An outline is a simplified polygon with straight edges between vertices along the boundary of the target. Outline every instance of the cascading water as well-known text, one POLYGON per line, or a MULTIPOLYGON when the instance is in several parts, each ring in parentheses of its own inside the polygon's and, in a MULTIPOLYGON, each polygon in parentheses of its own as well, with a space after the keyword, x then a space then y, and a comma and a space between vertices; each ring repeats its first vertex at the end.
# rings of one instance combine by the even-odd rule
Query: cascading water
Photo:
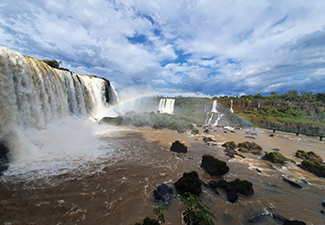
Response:
MULTIPOLYGON (((0 138, 7 143, 10 150, 10 157, 12 162, 23 161, 27 157, 32 157, 50 149, 48 145, 45 151, 45 146, 59 136, 63 134, 69 135, 73 138, 80 138, 80 136, 71 134, 83 130, 84 123, 88 123, 85 119, 90 116, 93 117, 103 111, 111 105, 117 103, 118 97, 115 89, 109 81, 105 79, 73 73, 69 71, 52 68, 45 63, 36 59, 21 55, 21 54, 3 47, 0 47, 0 113, 0 138), (70 123, 74 126, 81 126, 73 131, 68 129, 67 134, 63 129, 68 128, 62 125, 60 130, 60 123, 70 123), (48 133, 51 129, 54 133, 48 133), (42 138, 47 140, 41 141, 42 138)), ((91 135, 87 130, 85 136, 89 137, 91 135)), ((55 149, 51 154, 55 154, 58 149, 55 149)))
POLYGON ((229 110, 231 113, 234 113, 233 108, 233 100, 231 100, 231 106, 229 110))
POLYGON ((207 113, 207 117, 205 121, 206 124, 210 125, 217 126, 219 121, 223 115, 223 114, 218 112, 217 108, 217 104, 218 105, 216 100, 214 100, 212 106, 211 112, 209 112, 207 113), (216 114, 217 118, 213 124, 212 123, 213 118, 216 114))
POLYGON ((160 100, 158 108, 159 112, 162 113, 173 114, 174 109, 175 99, 170 99, 168 98, 164 99, 165 98, 161 99, 160 100))

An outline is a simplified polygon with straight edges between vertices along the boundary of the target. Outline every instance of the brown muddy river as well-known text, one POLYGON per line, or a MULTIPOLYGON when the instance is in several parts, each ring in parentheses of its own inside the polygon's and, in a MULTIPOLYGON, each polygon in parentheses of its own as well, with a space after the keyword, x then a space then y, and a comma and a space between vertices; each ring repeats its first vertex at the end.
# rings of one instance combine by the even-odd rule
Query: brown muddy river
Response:
MULTIPOLYGON (((214 224, 246 224, 249 219, 257 213, 275 213, 290 219, 300 220, 313 225, 325 224, 325 216, 319 212, 324 209, 321 204, 325 199, 325 180, 317 177, 301 169, 294 164, 290 162, 283 166, 274 164, 261 160, 259 156, 245 153, 246 159, 239 158, 231 159, 226 157, 221 146, 225 141, 233 140, 237 143, 245 141, 254 141, 261 145, 265 151, 280 150, 283 154, 299 163, 301 161, 293 156, 297 149, 316 152, 325 160, 325 152, 324 143, 312 138, 303 138, 283 133, 276 133, 274 138, 268 136, 272 131, 262 130, 250 131, 258 133, 254 140, 246 139, 246 130, 225 133, 220 129, 214 128, 214 132, 207 134, 202 133, 194 136, 189 133, 183 134, 168 130, 156 130, 149 128, 121 127, 111 127, 101 126, 101 132, 96 137, 96 142, 91 144, 85 143, 90 154, 86 154, 75 158, 57 158, 48 152, 49 158, 41 158, 42 165, 35 161, 20 167, 15 165, 4 175, 0 179, 0 224, 122 224, 127 225, 140 222, 147 216, 154 218, 153 209, 156 206, 153 199, 153 192, 160 184, 164 183, 170 186, 180 178, 184 172, 197 171, 201 179, 206 182, 220 179, 211 177, 200 167, 202 155, 209 154, 226 161, 231 170, 223 177, 229 181, 236 178, 245 179, 253 183, 255 193, 252 197, 239 196, 238 201, 234 204, 228 202, 224 191, 219 188, 219 196, 204 187, 200 197, 218 219, 214 224), (175 139, 185 143, 189 148, 186 154, 173 153, 168 150, 175 139), (218 146, 206 146, 202 140, 202 136, 210 136, 218 142, 218 146), (282 175, 302 185, 304 189, 297 189, 282 181, 282 175), (256 168, 261 169, 261 173, 256 172, 256 168), (47 169, 46 164, 52 165, 47 169), (94 151, 95 157, 90 151, 94 151)), ((172 205, 164 213, 166 224, 182 224, 181 214, 184 207, 174 198, 172 205)), ((279 224, 274 219, 266 218, 258 224, 279 224)), ((73 143, 72 148, 83 148, 79 143, 73 143)), ((89 142, 85 136, 85 142, 89 142)))

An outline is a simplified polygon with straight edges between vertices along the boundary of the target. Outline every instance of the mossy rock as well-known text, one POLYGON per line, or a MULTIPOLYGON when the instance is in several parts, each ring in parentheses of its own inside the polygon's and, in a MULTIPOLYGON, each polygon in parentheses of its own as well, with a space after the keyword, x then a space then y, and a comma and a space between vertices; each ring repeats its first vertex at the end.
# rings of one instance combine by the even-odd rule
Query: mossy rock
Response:
POLYGON ((237 147, 236 143, 233 141, 229 141, 225 143, 221 146, 232 149, 236 149, 237 147))
POLYGON ((117 117, 105 117, 100 120, 100 123, 105 123, 112 124, 118 126, 122 124, 123 120, 123 118, 119 116, 117 117))
POLYGON ((252 183, 246 180, 241 180, 237 178, 235 181, 231 182, 231 186, 237 190, 237 192, 246 196, 250 196, 254 194, 253 185, 252 183))
POLYGON ((238 145, 239 151, 246 153, 244 152, 250 152, 255 155, 261 155, 262 153, 262 149, 263 151, 262 147, 254 142, 250 142, 246 141, 246 142, 239 143, 238 145))
POLYGON ((265 156, 262 158, 269 161, 273 163, 277 163, 284 164, 286 161, 286 157, 284 156, 279 152, 272 152, 268 153, 265 153, 265 156))
POLYGON ((211 176, 218 176, 223 175, 229 171, 229 166, 228 168, 227 163, 214 157, 210 155, 204 155, 203 154, 202 159, 201 167, 207 171, 211 176))
POLYGON ((176 152, 179 153, 186 153, 188 148, 187 147, 185 144, 180 142, 181 141, 176 140, 172 145, 170 149, 170 151, 176 152))
POLYGON ((300 166, 302 168, 316 175, 316 176, 323 177, 325 178, 325 165, 317 161, 315 161, 303 160, 300 166))
POLYGON ((317 161, 321 163, 323 162, 322 158, 317 154, 312 151, 306 152, 303 150, 297 150, 296 155, 295 153, 296 157, 307 160, 312 161, 317 161))
POLYGON ((192 132, 192 134, 199 134, 199 130, 195 129, 193 129, 192 132))
POLYGON ((182 195, 183 195, 188 192, 197 196, 201 193, 202 190, 201 189, 202 181, 200 180, 198 175, 196 171, 193 171, 189 173, 184 173, 182 178, 181 178, 175 183, 175 187, 178 193, 182 195))

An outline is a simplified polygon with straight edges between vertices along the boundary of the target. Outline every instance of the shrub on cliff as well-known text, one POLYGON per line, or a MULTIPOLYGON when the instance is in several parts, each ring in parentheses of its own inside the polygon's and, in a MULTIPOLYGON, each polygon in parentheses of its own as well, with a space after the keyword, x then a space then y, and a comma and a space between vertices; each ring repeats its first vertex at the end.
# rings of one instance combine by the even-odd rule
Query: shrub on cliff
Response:
POLYGON ((268 153, 265 153, 265 156, 262 158, 269 161, 273 163, 279 163, 284 164, 286 160, 286 157, 284 156, 279 152, 272 152, 268 153))
POLYGON ((214 156, 208 155, 204 155, 203 154, 202 159, 201 167, 207 171, 211 176, 218 176, 223 175, 229 171, 229 167, 227 166, 226 162, 223 161, 213 157, 214 156))
POLYGON ((175 187, 176 189, 179 194, 183 195, 188 192, 197 196, 201 193, 201 187, 202 181, 200 180, 198 175, 196 171, 193 171, 189 173, 184 173, 182 178, 181 178, 175 183, 175 187))
POLYGON ((297 150, 296 154, 295 154, 297 158, 305 159, 310 161, 314 161, 323 162, 322 158, 317 154, 312 151, 307 152, 307 153, 303 150, 297 150))

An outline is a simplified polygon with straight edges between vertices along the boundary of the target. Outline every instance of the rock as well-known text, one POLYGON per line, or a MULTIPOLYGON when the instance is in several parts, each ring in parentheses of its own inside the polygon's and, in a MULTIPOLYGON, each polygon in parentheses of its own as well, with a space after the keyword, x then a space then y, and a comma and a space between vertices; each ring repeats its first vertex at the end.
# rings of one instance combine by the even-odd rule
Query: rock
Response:
POLYGON ((232 191, 227 191, 227 200, 232 203, 235 203, 233 202, 237 201, 238 197, 237 193, 232 191))
POLYGON ((216 181, 212 180, 210 181, 209 182, 209 186, 212 188, 217 188, 218 187, 218 183, 216 181))
POLYGON ((294 164, 297 165, 297 162, 291 159, 288 158, 285 160, 294 164))
POLYGON ((294 220, 294 221, 287 220, 282 224, 285 225, 305 225, 307 224, 301 221, 294 220))
POLYGON ((278 148, 274 148, 271 150, 276 151, 280 151, 280 149, 278 148))
POLYGON ((9 152, 9 150, 6 145, 3 141, 0 141, 0 174, 1 176, 2 172, 8 169, 8 165, 7 164, 9 161, 7 155, 9 152))
POLYGON ((257 168, 256 168, 256 171, 259 173, 263 172, 259 169, 257 168))
POLYGON ((155 201, 155 202, 165 207, 169 207, 171 205, 173 198, 173 192, 172 188, 164 184, 163 184, 159 186, 158 187, 156 191, 155 189, 153 193, 155 201))
POLYGON ((255 139, 255 137, 251 136, 244 136, 244 138, 251 139, 255 139))
POLYGON ((325 201, 323 201, 322 204, 323 207, 325 207, 325 201))
POLYGON ((264 184, 268 185, 267 186, 278 188, 278 186, 270 183, 268 182, 264 184))
POLYGON ((181 143, 177 140, 172 144, 172 145, 170 149, 170 151, 172 151, 178 153, 186 153, 187 151, 187 146, 185 144, 181 143))
POLYGON ((237 146, 235 142, 233 141, 229 141, 225 143, 221 146, 224 147, 227 149, 233 149, 237 148, 237 146))
POLYGON ((246 141, 246 142, 239 143, 238 145, 239 151, 245 153, 249 152, 255 155, 261 155, 263 150, 263 148, 259 145, 254 142, 250 142, 246 141))
POLYGON ((271 219, 272 218, 270 214, 260 213, 256 215, 251 218, 246 222, 250 223, 264 223, 271 219))
POLYGON ((292 186, 299 189, 300 189, 304 188, 300 185, 284 177, 282 179, 286 182, 290 184, 292 186))
POLYGON ((246 134, 254 136, 257 136, 257 133, 252 132, 248 131, 247 130, 246 134))
POLYGON ((272 152, 268 153, 265 153, 265 156, 262 157, 263 160, 265 160, 269 161, 273 163, 277 163, 284 164, 286 161, 286 157, 285 157, 279 152, 272 152))
POLYGON ((217 142, 214 140, 210 137, 205 137, 204 135, 203 140, 205 142, 217 142))
POLYGON ((319 212, 323 215, 325 215, 325 211, 323 210, 322 210, 319 212))
POLYGON ((295 156, 304 160, 314 161, 312 162, 316 161, 320 163, 324 162, 323 161, 323 159, 318 155, 312 151, 307 152, 307 153, 303 150, 297 150, 296 154, 295 155, 295 156))
POLYGON ((179 194, 183 195, 188 192, 197 196, 201 193, 202 190, 201 189, 202 181, 200 180, 196 171, 193 171, 189 173, 184 173, 182 178, 181 178, 175 183, 175 187, 176 189, 179 194))
POLYGON ((273 214, 273 219, 277 221, 278 223, 283 224, 287 219, 288 221, 288 219, 278 214, 273 214))
POLYGON ((206 170, 207 174, 208 173, 212 176, 218 176, 223 175, 229 171, 229 167, 227 166, 226 162, 223 161, 213 157, 214 156, 208 155, 204 155, 203 154, 202 159, 201 167, 206 170))
POLYGON ((298 166, 305 170, 306 170, 316 175, 317 176, 325 178, 325 165, 316 161, 303 160, 301 164, 299 165, 298 166))

